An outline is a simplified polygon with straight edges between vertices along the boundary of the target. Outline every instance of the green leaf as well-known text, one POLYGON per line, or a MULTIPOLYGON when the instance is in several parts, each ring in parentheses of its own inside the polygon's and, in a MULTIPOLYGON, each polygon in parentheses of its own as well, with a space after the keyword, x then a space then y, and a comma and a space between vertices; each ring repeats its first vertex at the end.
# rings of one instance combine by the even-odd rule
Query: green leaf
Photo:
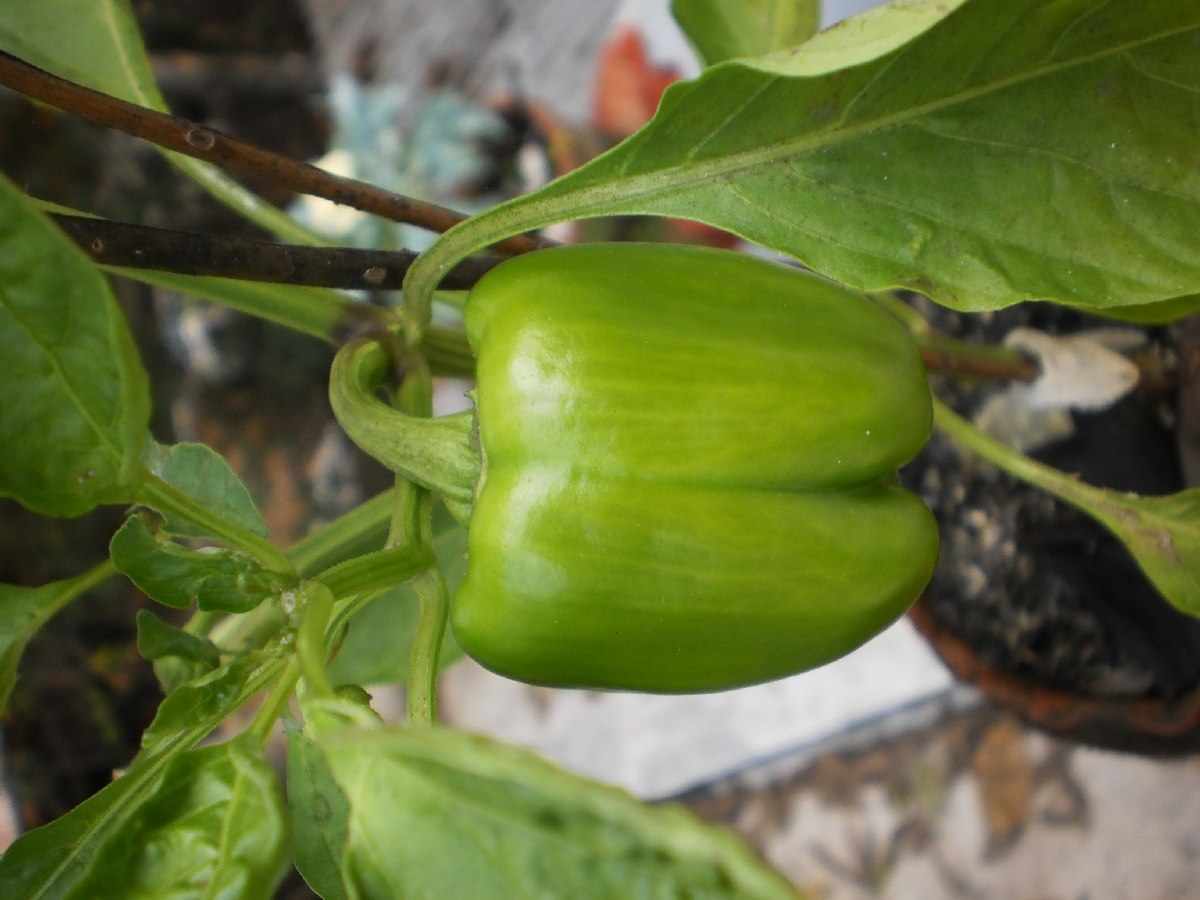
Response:
POLYGON ((190 633, 180 628, 168 624, 148 610, 138 610, 136 618, 137 632, 136 644, 139 654, 148 661, 176 658, 199 664, 209 670, 215 669, 220 663, 220 652, 212 641, 190 633))
POLYGON ((250 611, 269 597, 278 595, 284 586, 277 576, 261 567, 252 557, 240 551, 214 548, 191 550, 169 541, 158 539, 139 515, 129 518, 110 541, 110 554, 114 567, 128 578, 149 597, 165 605, 183 609, 196 603, 200 609, 238 613, 250 611))
POLYGON ((142 748, 151 749, 158 745, 166 745, 195 727, 198 722, 212 722, 214 726, 228 716, 244 701, 247 690, 269 665, 272 660, 262 652, 254 652, 236 658, 172 691, 160 705, 153 720, 142 735, 142 748))
POLYGON ((1095 311, 1106 317, 1128 322, 1145 325, 1168 324, 1179 320, 1200 311, 1200 293, 1138 306, 1127 306, 1111 307, 1095 311))
POLYGON ((68 896, 82 898, 113 896, 118 887, 121 898, 153 900, 170 897, 258 900, 271 896, 286 870, 286 825, 281 791, 274 771, 258 753, 239 740, 185 752, 171 761, 154 793, 138 806, 119 833, 105 846, 88 875, 68 896))
POLYGON ((104 840, 118 832, 138 802, 157 785, 166 756, 145 759, 139 768, 133 768, 60 818, 20 836, 0 858, 0 896, 34 900, 49 900, 66 897, 91 866, 104 840))
MULTIPOLYGON (((4 0, 4 12, 0 19, 0 48, 57 76, 142 106, 166 112, 166 104, 156 85, 129 0, 4 0)), ((305 243, 324 243, 321 239, 211 165, 180 154, 164 151, 164 155, 214 196, 253 221, 287 239, 305 243)))
POLYGON ((123 833, 128 817, 153 794, 171 760, 212 731, 219 723, 278 676, 285 663, 279 655, 257 655, 236 660, 199 681, 176 690, 163 703, 143 742, 143 749, 123 775, 65 815, 20 837, 0 858, 0 897, 19 897, 23 900, 46 900, 76 895, 71 892, 89 873, 107 842, 123 833))
POLYGON ((698 822, 680 807, 643 805, 624 792, 575 777, 524 751, 460 732, 433 727, 340 732, 319 742, 350 804, 349 828, 344 853, 344 877, 354 897, 622 897, 795 897, 791 887, 731 835, 698 822))
POLYGON ((300 730, 288 732, 287 781, 288 807, 292 830, 294 860, 297 869, 311 888, 325 900, 340 900, 350 897, 341 874, 343 848, 346 840, 349 806, 343 793, 335 781, 321 752, 300 730))
POLYGON ((729 230, 793 257, 831 278, 868 291, 910 287, 959 310, 995 309, 1030 298, 1098 308, 1146 304, 1200 292, 1200 172, 1194 151, 1200 122, 1200 0, 1150 4, 1137 0, 968 0, 959 4, 918 0, 883 7, 863 25, 854 19, 787 54, 724 63, 668 90, 653 121, 615 149, 534 194, 495 209, 451 232, 409 272, 407 300, 419 310, 446 265, 493 239, 566 218, 621 214, 661 214, 695 219, 729 230))
POLYGON ((1172 495, 1157 497, 1143 497, 1095 487, 1024 456, 981 432, 940 403, 935 403, 935 421, 938 427, 962 444, 1016 477, 1028 482, 1075 506, 1104 524, 1126 547, 1164 598, 1185 613, 1200 617, 1200 487, 1172 495))
POLYGON ((7 180, 0 176, 0 353, 6 372, 6 397, 0 408, 0 496, 9 496, 41 514, 76 517, 103 503, 127 502, 140 475, 139 458, 148 433, 150 406, 147 378, 123 316, 103 276, 75 246, 7 180))
MULTIPOLYGON (((214 514, 261 538, 268 536, 267 528, 248 490, 222 456, 208 446, 197 443, 186 443, 169 446, 151 442, 144 451, 143 462, 148 470, 214 514)), ((163 530, 175 535, 195 537, 203 536, 208 533, 187 521, 169 516, 163 530)))
MULTIPOLYGON (((403 684, 407 682, 412 643, 416 634, 420 605, 415 592, 409 584, 403 584, 373 600, 351 619, 347 634, 336 657, 327 670, 334 684, 403 684)), ((452 597, 466 570, 466 530, 453 521, 439 505, 434 521, 433 548, 452 597)), ((439 656, 439 667, 444 668, 462 657, 463 653, 447 630, 439 656)))
MULTIPOLYGON (((155 674, 165 694, 170 694, 177 688, 215 670, 220 664, 220 650, 211 640, 168 624, 148 610, 138 610, 136 619, 138 652, 146 659, 152 662, 155 674)), ((192 622, 204 621, 193 617, 192 622)))
POLYGON ((127 278, 197 297, 282 325, 330 343, 340 343, 346 327, 369 319, 379 311, 335 291, 326 288, 243 281, 234 279, 180 274, 156 270, 103 267, 105 271, 127 278))
POLYGON ((16 681, 20 659, 29 641, 51 617, 72 601, 110 576, 113 569, 108 563, 104 563, 76 577, 33 588, 0 584, 0 714, 6 709, 8 700, 16 681))
POLYGON ((819 3, 815 0, 672 0, 672 13, 707 66, 738 57, 754 57, 800 45, 816 32, 819 22, 819 3))

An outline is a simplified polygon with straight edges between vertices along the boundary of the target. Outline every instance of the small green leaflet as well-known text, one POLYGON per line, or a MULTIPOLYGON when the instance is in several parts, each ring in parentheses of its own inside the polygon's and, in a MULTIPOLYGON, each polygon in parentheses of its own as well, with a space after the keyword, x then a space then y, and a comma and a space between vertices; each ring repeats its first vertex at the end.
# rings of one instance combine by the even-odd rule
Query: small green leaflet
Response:
POLYGON ((0 175, 0 358, 3 362, 6 397, 0 408, 0 496, 7 496, 42 514, 69 517, 85 514, 99 504, 129 502, 141 473, 139 461, 148 433, 150 403, 147 377, 123 316, 106 281, 79 249, 9 181, 0 175))
POLYGON ((220 650, 211 640, 168 624, 146 608, 138 611, 136 618, 138 651, 141 656, 151 662, 164 694, 169 694, 177 688, 217 668, 220 664, 220 650))
POLYGON ((742 235, 849 286, 873 291, 907 287, 960 310, 994 309, 1032 298, 1095 308, 1153 303, 1200 292, 1200 168, 1195 163, 1195 136, 1200 130, 1200 0, 1150 3, 1135 0, 970 0, 908 0, 847 22, 788 53, 722 63, 668 90, 653 121, 615 149, 529 196, 504 204, 449 232, 409 271, 408 301, 420 307, 447 265, 501 237, 566 219, 606 215, 657 214, 695 219, 742 235), (908 42, 889 46, 888 25, 908 42))
POLYGON ((820 17, 818 0, 672 0, 672 13, 707 66, 738 57, 754 57, 797 46, 809 38, 817 29, 820 17))
MULTIPOLYGON (((260 537, 267 537, 267 528, 248 490, 222 456, 204 444, 186 443, 167 446, 151 441, 144 452, 143 462, 148 470, 212 513, 260 537)), ((209 533, 182 519, 169 517, 162 530, 177 536, 200 537, 209 533)))
POLYGON ((287 831, 282 792, 274 771, 251 745, 238 740, 181 753, 171 761, 154 793, 138 805, 123 827, 104 847, 86 878, 68 896, 84 898, 111 896, 118 885, 120 897, 130 900, 157 900, 168 897, 224 898, 231 900, 258 900, 271 896, 284 875, 287 858, 287 831))
POLYGON ((200 664, 208 670, 215 669, 220 663, 220 651, 211 641, 168 624, 148 610, 138 610, 136 618, 137 630, 137 647, 140 655, 149 661, 176 658, 200 664))
POLYGON ((269 597, 278 595, 284 586, 279 578, 262 568, 252 557, 240 551, 215 548, 192 550, 155 536, 141 515, 134 515, 119 529, 110 542, 110 554, 114 566, 148 596, 164 605, 183 609, 196 603, 200 609, 237 613, 247 612, 269 597))
POLYGON ((352 897, 505 897, 638 898, 664 897, 795 898, 794 890, 731 835, 699 822, 680 807, 645 806, 626 793, 564 773, 526 751, 453 730, 431 727, 340 731, 318 742, 350 805, 342 875, 352 897))
POLYGON ((19 662, 28 642, 52 616, 82 594, 108 578, 113 572, 112 567, 106 562, 77 577, 37 587, 25 587, 10 585, 0 585, 0 714, 4 711, 17 678, 19 662))

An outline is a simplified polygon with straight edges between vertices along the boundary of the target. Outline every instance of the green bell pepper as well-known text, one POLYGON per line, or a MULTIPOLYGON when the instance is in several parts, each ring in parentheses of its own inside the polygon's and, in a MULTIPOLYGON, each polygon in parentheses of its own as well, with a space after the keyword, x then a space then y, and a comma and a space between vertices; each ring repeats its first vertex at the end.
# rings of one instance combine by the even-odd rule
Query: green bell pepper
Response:
POLYGON ((464 323, 477 363, 476 411, 438 419, 406 418, 379 401, 373 392, 391 366, 380 344, 360 341, 340 353, 330 385, 334 409, 352 439, 394 470, 436 491, 469 527, 467 573, 450 606, 455 637, 470 656, 499 673, 534 684, 664 692, 713 691, 770 680, 822 665, 854 649, 900 616, 928 582, 937 556, 937 529, 923 501, 897 484, 896 469, 917 454, 931 431, 931 398, 919 353, 900 324, 869 300, 811 275, 730 252, 674 246, 619 244, 555 248, 507 260, 484 277, 468 296, 464 323))
POLYGON ((665 692, 714 691, 771 680, 822 665, 857 647, 900 616, 928 582, 936 559, 938 534, 922 500, 898 486, 894 472, 921 449, 931 428, 931 398, 919 354, 901 325, 870 301, 816 277, 730 252, 661 245, 586 245, 537 252, 507 261, 483 278, 467 298, 466 330, 477 359, 476 407, 482 466, 470 519, 467 574, 452 603, 453 633, 469 655, 500 674, 535 684, 665 692))

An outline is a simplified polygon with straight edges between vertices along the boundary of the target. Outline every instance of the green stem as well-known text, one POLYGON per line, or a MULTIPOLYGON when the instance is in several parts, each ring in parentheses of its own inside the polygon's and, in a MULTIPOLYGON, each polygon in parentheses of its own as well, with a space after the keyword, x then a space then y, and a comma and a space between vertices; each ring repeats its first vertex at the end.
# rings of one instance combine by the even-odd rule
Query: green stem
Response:
POLYGON ((246 735, 260 747, 265 746, 274 728, 276 722, 283 712, 300 676, 300 666, 295 656, 289 658, 284 668, 277 676, 250 726, 246 729, 246 735))
POLYGON ((414 545, 388 548, 363 555, 337 565, 316 576, 315 580, 326 586, 338 598, 393 587, 410 579, 433 564, 435 558, 427 543, 423 545, 414 545))
POLYGON ((52 603, 40 609, 37 614, 37 619, 43 622, 47 621, 65 607, 88 591, 115 575, 116 571, 110 560, 106 560, 68 581, 60 582, 66 589, 56 593, 52 603))
POLYGON ((958 415, 942 402, 934 399, 934 421, 936 426, 954 440, 1013 476, 1083 509, 1087 512, 1092 504, 1103 498, 1104 492, 1030 458, 987 435, 958 415))
POLYGON ((411 653, 407 695, 408 718, 412 724, 435 725, 437 717, 437 697, 438 663, 448 617, 449 604, 447 587, 440 567, 432 566, 414 580, 413 587, 420 603, 418 622, 411 653))
POLYGON ((172 485, 147 470, 137 485, 135 498, 136 502, 189 521, 214 537, 250 554, 265 568, 288 579, 294 579, 296 575, 294 568, 284 553, 264 538, 223 518, 172 485))
POLYGON ((315 697, 328 699, 334 697, 334 691, 326 670, 327 656, 326 637, 335 602, 334 594, 329 588, 319 582, 310 582, 302 588, 306 596, 302 620, 297 634, 296 655, 309 692, 315 697))
POLYGON ((73 599, 97 586, 117 573, 110 560, 106 559, 75 578, 68 596, 73 599))
MULTIPOLYGON (((338 353, 331 373, 330 400, 339 422, 356 444, 397 474, 443 496, 457 518, 468 514, 481 467, 480 457, 473 441, 474 416, 470 411, 452 416, 429 418, 394 409, 382 401, 375 393, 392 371, 392 359, 380 342, 359 340, 349 344, 338 353)), ((421 370, 421 359, 415 356, 408 363, 420 371, 405 371, 406 384, 417 378, 428 378, 428 368, 421 370)))
POLYGON ((875 302, 886 309, 907 328, 920 350, 927 369, 934 372, 970 377, 1024 380, 1035 378, 1038 373, 1037 365, 1013 349, 1004 346, 984 345, 955 339, 940 333, 917 311, 890 292, 879 292, 870 295, 875 302))
MULTIPOLYGON (((407 701, 409 721, 415 724, 433 724, 436 719, 436 691, 440 651, 448 616, 448 598, 444 577, 434 557, 427 568, 413 579, 413 587, 419 602, 418 624, 411 649, 407 701)), ((428 490, 409 480, 397 482, 397 498, 388 545, 397 548, 417 548, 432 554, 432 498, 428 490)), ((395 396, 396 411, 415 422, 427 421, 432 409, 432 382, 423 358, 414 354, 408 361, 406 376, 395 396)), ((472 489, 478 477, 478 457, 473 457, 472 489)))
POLYGON ((311 577, 360 553, 373 551, 383 546, 386 540, 388 525, 395 498, 393 489, 389 489, 356 507, 292 545, 286 554, 302 577, 311 577))

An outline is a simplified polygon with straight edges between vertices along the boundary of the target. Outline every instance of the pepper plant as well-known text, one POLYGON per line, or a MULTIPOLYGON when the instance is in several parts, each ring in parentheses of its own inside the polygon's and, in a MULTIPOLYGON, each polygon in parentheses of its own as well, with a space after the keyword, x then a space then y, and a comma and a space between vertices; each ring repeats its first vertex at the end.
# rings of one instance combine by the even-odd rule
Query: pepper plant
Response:
MULTIPOLYGON (((935 424, 973 451, 1095 516, 1124 541, 1163 596, 1187 613, 1200 613, 1200 492, 1144 499, 1090 487, 1001 446, 930 397, 920 359, 936 337, 891 291, 912 290, 964 313, 1035 299, 1139 321, 1169 321, 1200 307, 1200 178, 1194 147, 1200 116, 1200 0, 1153 4, 1123 0, 902 0, 813 36, 816 4, 802 0, 675 0, 676 16, 707 66, 697 79, 670 87, 651 123, 609 152, 541 189, 469 219, 277 157, 200 125, 165 116, 127 0, 7 0, 0 22, 0 82, 33 98, 152 140, 202 186, 286 243, 220 245, 220 236, 183 236, 206 259, 155 264, 155 249, 178 247, 181 237, 50 208, 0 179, 0 335, 8 389, 0 407, 0 493, 45 516, 76 517, 108 504, 129 510, 104 561, 63 582, 0 588, 0 698, 10 694, 24 647, 47 619, 109 578, 125 576, 156 602, 191 616, 181 628, 147 612, 138 616, 139 648, 155 661, 165 696, 136 756, 112 783, 62 818, 21 836, 0 860, 0 894, 15 897, 172 896, 268 897, 291 862, 322 897, 465 896, 789 896, 793 889, 734 839, 671 807, 649 807, 618 791, 563 773, 529 754, 436 724, 436 683, 448 618, 466 651, 497 670, 534 683, 657 691, 715 690, 796 673, 846 653, 899 616, 928 580, 937 549, 929 512, 894 480, 935 424), (331 371, 330 399, 349 436, 397 473, 395 487, 288 548, 273 544, 250 495, 226 462, 204 445, 160 443, 149 431, 151 385, 107 281, 108 272, 167 285, 343 346, 331 371), (409 656, 407 721, 385 725, 358 686, 333 683, 328 667, 362 609, 402 585, 420 608, 409 656), (445 233, 421 256, 333 248, 232 181, 222 170, 268 171, 280 184, 445 233), (813 275, 728 252, 643 245, 550 249, 527 233, 560 221, 610 215, 673 215, 725 229, 813 270, 813 275), (475 409, 458 417, 430 418, 433 377, 478 374, 475 409), (288 769, 281 778, 262 753, 279 719, 287 722, 288 769), (219 725, 253 700, 253 721, 237 738, 205 742, 219 725), (387 310, 330 288, 398 289, 403 300, 387 310), (466 530, 466 578, 451 595, 445 575, 466 530), (465 326, 431 324, 436 303, 465 308, 465 326), (454 516, 435 519, 435 496, 454 516)), ((990 349, 940 344, 936 358, 988 356, 990 349)))

